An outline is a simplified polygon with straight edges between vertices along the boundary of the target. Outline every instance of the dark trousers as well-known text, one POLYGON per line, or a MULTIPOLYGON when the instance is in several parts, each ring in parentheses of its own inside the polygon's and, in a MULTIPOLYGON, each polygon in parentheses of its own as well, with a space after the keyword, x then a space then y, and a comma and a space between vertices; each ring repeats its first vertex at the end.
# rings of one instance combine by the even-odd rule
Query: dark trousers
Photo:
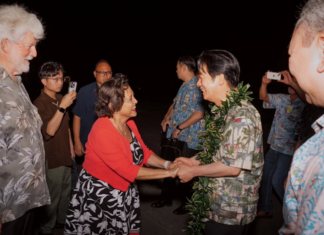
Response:
POLYGON ((13 221, 2 224, 1 235, 32 235, 33 233, 33 224, 35 212, 35 208, 26 212, 24 215, 13 221))
POLYGON ((279 197, 282 203, 284 195, 284 182, 287 177, 290 167, 293 156, 281 153, 272 149, 270 149, 267 153, 265 157, 265 163, 263 171, 263 174, 261 182, 259 204, 259 210, 263 211, 263 212, 267 213, 271 212, 272 208, 272 194, 273 188, 279 197))
POLYGON ((205 225, 204 235, 241 235, 248 234, 248 225, 227 225, 215 222, 216 221, 207 221, 205 225))
MULTIPOLYGON (((176 183, 177 178, 165 178, 162 185, 161 200, 163 200, 172 201, 174 194, 176 183)), ((190 181, 186 183, 180 183, 179 188, 179 192, 181 193, 180 197, 183 204, 187 202, 187 198, 191 199, 193 183, 194 182, 190 181)), ((187 148, 187 153, 185 157, 189 158, 195 155, 200 151, 198 150, 187 148)))

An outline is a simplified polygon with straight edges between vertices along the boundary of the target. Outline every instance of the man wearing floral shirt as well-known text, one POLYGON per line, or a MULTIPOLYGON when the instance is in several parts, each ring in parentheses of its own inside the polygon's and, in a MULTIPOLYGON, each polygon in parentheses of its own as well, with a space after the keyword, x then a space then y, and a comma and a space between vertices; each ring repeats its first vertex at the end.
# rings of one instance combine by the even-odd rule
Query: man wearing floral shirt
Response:
MULTIPOLYGON (((203 101, 201 92, 197 86, 197 78, 195 75, 196 63, 192 57, 188 56, 183 56, 178 59, 177 66, 177 75, 179 79, 183 81, 183 83, 178 92, 164 119, 161 124, 164 132, 168 124, 167 137, 170 138, 171 136, 187 143, 188 148, 186 157, 191 157, 198 153, 197 147, 201 141, 199 138, 203 131, 205 122, 203 118, 204 116, 204 109, 201 103, 203 101)), ((164 179, 162 192, 160 201, 152 204, 152 207, 162 207, 168 204, 169 206, 172 202, 171 188, 174 183, 174 179, 164 179)), ((188 212, 185 208, 186 198, 190 196, 191 184, 189 183, 181 186, 182 198, 182 205, 173 212, 176 214, 183 214, 188 212)))
MULTIPOLYGON (((324 196, 323 192, 324 184, 324 115, 313 123, 312 127, 315 131, 315 135, 309 139, 295 152, 288 176, 283 208, 284 214, 284 224, 278 233, 287 235, 290 234, 324 234, 324 196)), ((304 92, 307 102, 317 106, 324 107, 324 98, 323 94, 324 88, 324 17, 324 0, 309 0, 305 5, 302 10, 291 40, 289 50, 289 69, 296 79, 299 85, 304 92)))
MULTIPOLYGON (((284 182, 287 176, 290 166, 296 143, 295 136, 295 127, 304 107, 304 103, 298 96, 295 88, 298 92, 300 88, 296 85, 294 90, 290 85, 288 89, 289 94, 268 94, 267 89, 268 84, 270 84, 271 80, 267 78, 266 74, 262 77, 262 82, 259 93, 260 99, 264 101, 263 107, 267 109, 276 109, 268 139, 268 144, 270 144, 270 149, 267 153, 265 159, 265 163, 262 181, 261 184, 258 216, 263 217, 272 216, 272 189, 274 189, 282 202, 284 194, 284 182)), ((290 73, 287 70, 280 73, 282 73, 286 80, 292 80, 290 73)))

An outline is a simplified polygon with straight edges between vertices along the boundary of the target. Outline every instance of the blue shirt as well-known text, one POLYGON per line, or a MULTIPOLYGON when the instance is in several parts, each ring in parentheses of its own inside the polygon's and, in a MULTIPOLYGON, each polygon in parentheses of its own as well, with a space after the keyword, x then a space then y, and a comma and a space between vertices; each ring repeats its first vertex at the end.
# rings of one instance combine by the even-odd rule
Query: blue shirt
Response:
POLYGON ((75 106, 73 107, 72 112, 77 116, 81 118, 80 138, 81 142, 85 148, 85 143, 87 142, 88 136, 94 123, 97 119, 98 118, 96 113, 95 112, 95 102, 98 100, 97 91, 99 87, 96 81, 81 88, 77 95, 75 106))
POLYGON ((286 94, 269 94, 269 102, 263 102, 263 107, 266 109, 276 109, 275 115, 272 124, 268 139, 268 143, 273 150, 289 155, 293 155, 296 143, 294 130, 297 122, 304 108, 304 103, 298 98, 293 101, 290 100, 290 95, 286 94))
MULTIPOLYGON (((171 127, 167 131, 167 137, 170 138, 172 133, 178 125, 185 121, 196 111, 204 112, 204 109, 202 105, 203 97, 201 92, 197 85, 196 86, 198 79, 195 75, 189 82, 182 84, 174 100, 173 109, 173 113, 171 119, 171 127)), ((179 140, 187 142, 189 148, 196 149, 202 141, 197 138, 203 133, 205 125, 205 120, 201 119, 196 123, 182 130, 179 134, 179 140)))
POLYGON ((324 198, 323 190, 324 188, 324 132, 324 116, 323 114, 312 126, 316 134, 307 141, 295 152, 290 171, 288 175, 287 184, 283 205, 284 219, 284 224, 278 233, 283 234, 301 234, 305 235, 312 234, 324 234, 324 204, 323 206, 324 198))

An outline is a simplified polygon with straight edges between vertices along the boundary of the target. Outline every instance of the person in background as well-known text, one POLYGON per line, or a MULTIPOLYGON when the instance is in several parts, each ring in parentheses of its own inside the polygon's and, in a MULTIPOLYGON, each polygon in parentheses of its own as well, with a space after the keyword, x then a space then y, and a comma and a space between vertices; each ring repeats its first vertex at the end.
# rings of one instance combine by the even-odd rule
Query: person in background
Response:
POLYGON ((96 103, 96 112, 99 118, 93 126, 89 135, 86 145, 86 152, 85 159, 74 194, 71 200, 65 226, 64 234, 120 234, 118 235, 140 234, 140 228, 141 224, 140 215, 140 207, 139 194, 136 185, 136 180, 141 180, 160 179, 168 177, 175 177, 177 172, 177 164, 166 161, 160 158, 147 148, 143 141, 134 121, 129 119, 137 116, 136 107, 138 103, 131 88, 128 83, 126 76, 117 73, 114 77, 103 83, 98 92, 98 100, 96 103), (161 168, 163 169, 154 169, 143 167, 144 164, 151 167, 161 168))
POLYGON ((71 172, 72 160, 75 156, 69 124, 69 116, 66 110, 73 102, 77 94, 73 91, 63 97, 60 93, 64 82, 64 70, 62 65, 56 62, 47 62, 42 65, 38 74, 41 81, 44 87, 40 95, 34 102, 43 121, 42 132, 44 140, 46 161, 46 179, 51 198, 51 204, 44 207, 40 218, 42 219, 40 229, 42 234, 52 234, 54 227, 63 229, 70 199, 71 187, 71 172))
MULTIPOLYGON (((175 98, 173 103, 170 107, 161 124, 164 132, 167 130, 167 137, 170 138, 170 137, 178 139, 187 143, 188 147, 185 157, 191 157, 197 154, 199 145, 202 142, 199 138, 203 131, 205 122, 204 117, 204 109, 202 105, 203 100, 201 91, 199 89, 196 84, 198 80, 196 76, 195 77, 196 64, 195 60, 189 56, 183 56, 178 59, 176 72, 179 79, 183 81, 183 82, 175 98)), ((153 207, 159 208, 172 205, 172 199, 176 181, 172 178, 168 178, 163 181, 161 196, 160 200, 150 205, 153 207)), ((192 183, 188 181, 188 183, 180 185, 181 201, 181 205, 172 213, 177 214, 184 214, 188 212, 185 207, 187 199, 191 197, 192 183)))
POLYGON ((20 75, 29 71, 30 61, 37 56, 36 43, 44 37, 44 28, 39 18, 34 14, 30 13, 23 7, 16 5, 0 5, 0 173, 1 177, 0 184, 0 218, 2 226, 2 234, 7 235, 18 235, 32 234, 32 228, 35 212, 35 208, 50 204, 50 197, 45 178, 45 155, 43 142, 43 138, 41 132, 42 121, 37 111, 37 108, 33 105, 23 84, 20 75))
MULTIPOLYGON (((267 109, 276 109, 268 139, 268 144, 270 144, 270 148, 265 157, 265 163, 263 175, 261 183, 258 217, 272 217, 272 191, 275 190, 281 201, 283 200, 284 194, 284 182, 287 176, 289 170, 296 144, 295 135, 295 127, 298 120, 304 107, 304 103, 298 96, 297 92, 290 86, 288 86, 288 94, 268 94, 267 90, 267 86, 271 83, 271 79, 267 78, 266 72, 262 79, 262 82, 259 93, 259 98, 264 101, 262 106, 267 109)), ((291 76, 287 70, 282 73, 286 80, 291 80, 291 76)))

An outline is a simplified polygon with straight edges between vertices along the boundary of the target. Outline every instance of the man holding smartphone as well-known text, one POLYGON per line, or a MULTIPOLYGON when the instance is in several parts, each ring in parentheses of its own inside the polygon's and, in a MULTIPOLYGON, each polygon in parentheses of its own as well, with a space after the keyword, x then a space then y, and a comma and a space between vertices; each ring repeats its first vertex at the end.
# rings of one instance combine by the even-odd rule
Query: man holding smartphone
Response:
POLYGON ((295 136, 295 127, 300 115, 304 108, 304 103, 298 96, 297 91, 301 91, 298 85, 293 79, 288 71, 279 72, 285 79, 277 81, 289 85, 288 90, 289 94, 268 94, 267 90, 267 86, 271 83, 271 79, 267 78, 267 73, 263 76, 259 94, 259 98, 264 101, 262 106, 266 109, 276 109, 268 139, 268 144, 270 144, 270 148, 265 157, 265 162, 261 184, 260 193, 258 217, 272 217, 272 189, 274 189, 282 202, 284 195, 284 182, 287 176, 290 166, 296 143, 295 136))
POLYGON ((75 90, 63 96, 59 93, 63 86, 64 80, 63 76, 64 70, 61 64, 54 62, 47 62, 40 67, 39 76, 44 87, 39 97, 35 100, 34 104, 37 108, 43 122, 42 131, 44 141, 46 161, 46 179, 50 193, 51 201, 51 205, 46 205, 43 209, 41 225, 41 234, 52 234, 54 227, 62 228, 64 225, 70 199, 71 187, 71 172, 72 160, 75 156, 69 125, 69 116, 66 110, 73 102, 76 97, 75 90))

